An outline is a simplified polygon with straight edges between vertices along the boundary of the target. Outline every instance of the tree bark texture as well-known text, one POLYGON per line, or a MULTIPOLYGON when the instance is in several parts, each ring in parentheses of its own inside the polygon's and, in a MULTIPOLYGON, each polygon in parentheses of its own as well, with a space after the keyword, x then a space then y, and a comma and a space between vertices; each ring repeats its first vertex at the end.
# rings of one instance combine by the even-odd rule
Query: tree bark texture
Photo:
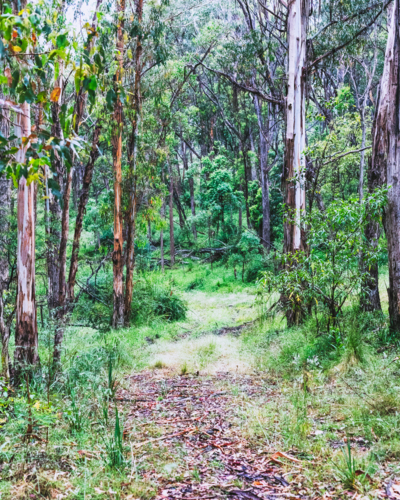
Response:
POLYGON ((123 109, 119 94, 123 76, 124 28, 125 0, 119 0, 117 5, 118 21, 116 51, 117 53, 116 58, 118 67, 115 78, 115 83, 117 98, 114 106, 112 134, 113 160, 114 182, 114 237, 113 266, 113 294, 114 300, 112 326, 116 328, 122 327, 124 322, 123 268, 123 231, 122 196, 122 169, 121 165, 122 147, 123 109))
POLYGON ((89 159, 86 165, 83 177, 82 186, 75 226, 74 236, 71 259, 68 282, 68 296, 71 303, 74 299, 74 288, 76 281, 76 276, 78 268, 78 262, 80 242, 81 232, 82 234, 83 221, 89 196, 89 191, 93 174, 95 162, 99 155, 98 145, 101 128, 98 124, 94 132, 91 151, 89 159))
POLYGON ((375 122, 372 155, 372 166, 370 174, 390 186, 388 194, 388 203, 384 218, 384 223, 388 246, 389 274, 389 287, 388 291, 389 305, 390 326, 393 331, 400 333, 400 181, 400 129, 399 125, 400 93, 400 25, 399 0, 395 0, 388 35, 383 74, 381 81, 379 104, 375 122))
MULTIPOLYGON (((301 222, 305 207, 305 169, 306 163, 304 153, 306 143, 305 128, 305 89, 306 67, 306 46, 308 11, 308 0, 294 0, 288 3, 287 31, 288 53, 288 89, 286 101, 286 129, 284 170, 282 178, 285 204, 286 208, 286 218, 284 222, 284 253, 293 254, 306 248, 305 234, 301 227, 301 222)), ((294 309, 288 309, 286 315, 288 327, 299 323, 303 317, 302 307, 294 309)), ((281 296, 282 303, 288 302, 288 297, 281 296)))
MULTIPOLYGON (((189 188, 190 196, 191 212, 193 218, 196 214, 195 208, 194 187, 194 182, 193 175, 190 175, 188 179, 189 188)), ((188 162, 187 151, 186 145, 181 136, 181 146, 183 163, 185 171, 187 172, 189 168, 188 162)), ((192 223, 192 231, 195 242, 197 239, 197 232, 195 223, 192 223)))
MULTIPOLYGON (((264 134, 266 133, 262 114, 261 103, 258 97, 254 97, 254 105, 258 122, 259 132, 259 140, 260 152, 259 156, 261 184, 262 200, 262 212, 263 216, 262 221, 262 243, 265 249, 269 251, 271 246, 270 213, 269 190, 269 178, 268 157, 269 145, 264 134)), ((273 121, 274 119, 272 105, 270 105, 270 114, 268 122, 269 134, 273 127, 273 121)))
MULTIPOLYGON (((37 365, 39 361, 38 350, 38 338, 35 295, 35 235, 34 212, 34 181, 28 185, 24 176, 19 181, 17 198, 18 210, 17 273, 18 271, 17 294, 16 324, 14 361, 16 382, 20 380, 22 370, 37 365)), ((21 112, 17 113, 15 135, 22 138, 27 138, 31 135, 30 105, 26 102, 21 105, 21 112)), ((26 160, 26 154, 27 144, 22 144, 16 155, 17 162, 24 164, 26 160)))
POLYGON ((284 224, 284 251, 289 254, 305 248, 305 240, 301 225, 301 216, 305 208, 305 191, 304 184, 305 158, 303 152, 305 148, 305 104, 306 40, 308 9, 308 0, 293 0, 288 7, 288 91, 286 105, 286 143, 284 173, 283 177, 286 208, 288 212, 288 218, 284 224))
MULTIPOLYGON (((62 212, 59 200, 53 195, 49 193, 49 200, 48 204, 49 212, 49 220, 47 240, 47 254, 48 286, 48 305, 50 310, 57 308, 59 301, 59 287, 60 269, 59 252, 61 237, 61 226, 62 212)), ((62 140, 63 134, 59 118, 60 108, 59 102, 54 102, 51 107, 52 119, 51 135, 62 140)), ((63 190, 63 167, 61 159, 56 151, 52 166, 57 175, 57 180, 59 184, 61 193, 63 190)))
MULTIPOLYGON (((137 204, 137 165, 138 143, 138 133, 140 120, 141 106, 141 95, 142 49, 141 33, 139 32, 136 42, 135 63, 134 97, 131 141, 129 155, 129 197, 128 220, 128 229, 126 255, 126 274, 124 306, 124 322, 125 326, 129 326, 131 315, 133 291, 133 275, 135 263, 135 251, 134 247, 135 243, 137 204)), ((142 23, 143 9, 143 0, 136 0, 136 14, 139 27, 142 23)))

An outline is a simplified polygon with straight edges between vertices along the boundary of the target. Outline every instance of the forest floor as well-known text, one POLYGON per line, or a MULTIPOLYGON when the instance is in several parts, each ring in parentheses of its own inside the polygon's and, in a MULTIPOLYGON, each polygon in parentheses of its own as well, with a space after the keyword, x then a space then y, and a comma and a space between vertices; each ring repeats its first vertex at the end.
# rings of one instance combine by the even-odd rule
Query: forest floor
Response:
MULTIPOLYGON (((193 291, 184 294, 189 306, 188 319, 170 326, 174 334, 143 333, 140 354, 127 350, 124 356, 139 356, 140 368, 119 373, 115 403, 122 423, 125 460, 124 466, 113 470, 106 463, 114 431, 101 439, 98 421, 102 410, 94 398, 82 402, 82 411, 75 410, 85 430, 70 437, 70 429, 61 418, 40 437, 32 439, 29 444, 16 434, 5 438, 0 450, 9 459, 1 465, 0 499, 38 500, 44 498, 79 500, 188 500, 215 499, 244 500, 297 498, 322 499, 400 499, 400 449, 398 445, 399 420, 395 402, 381 399, 377 408, 363 413, 363 403, 352 387, 361 387, 360 391, 369 391, 358 370, 345 375, 339 370, 323 375, 321 369, 285 377, 270 366, 278 352, 272 343, 255 338, 263 327, 252 324, 258 313, 254 306, 254 292, 250 289, 229 293, 209 293, 193 291), (380 411, 386 404, 390 406, 387 415, 380 411), (270 356, 267 368, 264 362, 266 353, 270 356)), ((373 365, 370 372, 364 367, 365 376, 372 380, 372 373, 389 372, 399 358, 388 357, 383 365, 373 365)), ((62 402, 54 403, 54 412, 63 415, 62 402)), ((116 408, 111 404, 108 410, 111 418, 116 408)), ((22 420, 19 429, 27 425, 22 420)))
POLYGON ((136 479, 138 489, 127 498, 143 498, 143 485, 151 485, 156 499, 251 499, 308 498, 317 499, 352 498, 357 499, 380 498, 400 498, 400 479, 398 462, 373 464, 369 457, 373 445, 359 429, 348 430, 348 408, 357 403, 346 384, 334 377, 328 383, 318 387, 311 382, 306 390, 294 388, 292 383, 260 370, 256 351, 246 346, 241 337, 252 328, 251 321, 255 319, 254 297, 251 293, 211 294, 192 292, 185 296, 189 302, 188 324, 182 325, 182 331, 175 342, 161 340, 149 346, 148 368, 125 378, 118 393, 120 411, 126 415, 124 435, 132 450, 131 478, 136 479))

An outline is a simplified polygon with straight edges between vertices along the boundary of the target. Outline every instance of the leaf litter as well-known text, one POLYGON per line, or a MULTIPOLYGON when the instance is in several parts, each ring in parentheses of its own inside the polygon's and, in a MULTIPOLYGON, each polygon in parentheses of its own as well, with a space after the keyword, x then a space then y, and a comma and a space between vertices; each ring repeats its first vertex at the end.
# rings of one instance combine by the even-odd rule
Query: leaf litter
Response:
MULTIPOLYGON (((282 451, 271 455, 262 449, 255 450, 253 445, 243 437, 237 424, 237 402, 229 390, 221 390, 221 385, 239 386, 246 395, 252 397, 265 395, 264 387, 254 384, 254 376, 239 376, 228 373, 204 376, 173 376, 164 378, 149 371, 130 376, 130 390, 120 390, 118 400, 133 400, 126 422, 126 438, 131 440, 133 449, 162 446, 159 451, 165 455, 174 456, 180 448, 185 456, 181 471, 175 469, 175 478, 167 479, 160 485, 156 500, 180 499, 184 500, 218 498, 245 499, 310 498, 301 492, 303 488, 299 481, 290 482, 286 478, 282 466, 287 467, 278 457, 299 465, 302 461, 282 451), (154 423, 160 436, 146 439, 146 427, 154 423)), ((146 474, 146 481, 160 483, 159 471, 155 468, 146 474)), ((292 478, 299 474, 299 466, 290 473, 292 478)), ((150 453, 158 453, 153 448, 150 453)))

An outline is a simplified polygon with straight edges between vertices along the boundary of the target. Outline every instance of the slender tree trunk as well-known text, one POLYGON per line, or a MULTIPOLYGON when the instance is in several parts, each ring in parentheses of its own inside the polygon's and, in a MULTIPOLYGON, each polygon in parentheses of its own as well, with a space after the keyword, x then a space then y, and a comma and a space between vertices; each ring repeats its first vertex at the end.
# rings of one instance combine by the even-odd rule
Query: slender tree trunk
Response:
MULTIPOLYGON (((365 281, 363 284, 365 290, 361 297, 360 305, 362 310, 367 311, 372 311, 381 310, 381 305, 379 289, 379 272, 378 263, 376 262, 364 269, 367 274, 365 281)), ((380 233, 380 226, 378 222, 371 220, 369 220, 365 230, 365 238, 374 249, 378 244, 380 233)), ((368 190, 372 193, 377 187, 381 185, 381 178, 380 173, 372 169, 372 159, 370 157, 368 173, 368 190)))
POLYGON ((253 228, 250 215, 249 204, 249 194, 248 187, 249 175, 248 160, 245 146, 242 142, 241 148, 243 157, 244 165, 244 189, 245 205, 247 224, 248 228, 253 228))
POLYGON ((400 23, 399 0, 394 1, 388 36, 384 66, 380 89, 380 96, 374 129, 372 156, 372 166, 370 175, 386 183, 390 188, 388 194, 388 204, 384 218, 384 224, 388 245, 389 277, 389 287, 388 291, 389 305, 390 326, 393 331, 400 333, 400 197, 400 132, 398 114, 400 106, 400 23))
MULTIPOLYGON (((286 123, 285 156, 283 178, 287 216, 284 223, 284 252, 293 254, 306 248, 305 235, 301 227, 302 215, 305 209, 305 158, 303 152, 306 144, 305 137, 305 83, 306 61, 306 41, 308 14, 308 0, 294 0, 288 3, 288 92, 286 102, 286 123)), ((300 322, 303 315, 301 308, 294 310, 288 310, 286 315, 288 327, 300 322)), ((288 297, 281 297, 283 302, 287 301, 288 297)))
MULTIPOLYGON (((160 245, 161 265, 162 272, 163 274, 165 270, 164 245, 164 237, 163 228, 161 228, 160 233, 160 245)), ((161 219, 164 220, 165 216, 165 199, 163 196, 163 199, 161 209, 161 219)), ((164 172, 162 169, 161 174, 161 181, 164 182, 164 172)))
MULTIPOLYGON (((4 316, 4 305, 3 292, 8 289, 9 275, 8 248, 9 240, 8 236, 9 232, 9 223, 11 199, 11 182, 4 174, 0 176, 0 269, 0 323, 1 349, 1 375, 7 382, 9 379, 9 352, 8 347, 10 335, 10 328, 4 316)), ((9 110, 6 104, 0 111, 0 130, 4 137, 9 137, 9 110)))
MULTIPOLYGON (((270 223, 270 213, 269 190, 269 180, 268 157, 269 143, 268 145, 264 133, 265 128, 264 126, 261 108, 261 104, 257 96, 254 99, 254 104, 258 122, 259 132, 260 156, 259 154, 260 166, 262 200, 262 211, 263 215, 262 224, 262 243, 265 249, 269 252, 271 246, 270 223)), ((273 127, 273 121, 274 119, 272 105, 270 105, 269 112, 269 134, 273 127)))
MULTIPOLYGON (((35 236, 34 213, 34 189, 35 183, 31 182, 28 187, 25 177, 20 178, 18 188, 18 226, 17 249, 17 270, 18 274, 15 342, 16 347, 14 353, 15 375, 15 382, 19 383, 23 370, 39 364, 38 345, 38 338, 35 297, 35 236)), ((26 102, 21 105, 21 112, 17 113, 15 132, 16 137, 27 138, 31 135, 30 105, 26 102)), ((26 160, 26 153, 27 145, 22 145, 15 156, 18 163, 24 164, 26 160)))
POLYGON ((76 281, 76 276, 78 268, 78 262, 80 242, 81 232, 82 234, 83 221, 89 196, 89 191, 93 174, 95 162, 99 155, 98 145, 101 128, 98 124, 95 129, 92 143, 92 147, 89 159, 86 165, 83 179, 81 192, 76 220, 73 244, 68 283, 68 297, 70 302, 73 302, 74 298, 74 288, 76 281))
MULTIPOLYGON (((63 192, 63 203, 61 221, 61 235, 59 251, 59 283, 57 319, 58 319, 54 340, 53 363, 53 371, 57 370, 60 364, 62 343, 66 326, 66 320, 68 312, 69 287, 66 281, 67 272, 66 268, 67 254, 67 246, 69 231, 69 218, 72 182, 74 174, 74 166, 75 156, 73 153, 72 158, 72 163, 69 170, 66 174, 63 192)), ((81 86, 76 96, 74 111, 74 131, 77 136, 79 134, 79 130, 86 106, 87 96, 86 90, 81 86)), ((93 17, 92 26, 92 33, 96 32, 97 22, 97 12, 102 0, 97 0, 96 9, 93 17)), ((93 44, 93 37, 89 33, 87 44, 87 48, 89 53, 93 44)), ((62 77, 60 84, 62 88, 62 77)))
MULTIPOLYGON (((195 208, 194 189, 194 180, 191 174, 188 179, 190 196, 191 212, 193 218, 196 214, 195 208)), ((184 142, 181 135, 181 144, 183 163, 185 171, 187 172, 189 168, 188 163, 186 144, 184 142)), ((197 239, 197 234, 196 225, 192 222, 192 231, 195 242, 197 239)))
MULTIPOLYGON (((257 175, 256 162, 254 161, 254 157, 253 157, 250 162, 251 168, 251 180, 253 181, 257 180, 257 175)), ((253 131, 251 127, 250 128, 249 134, 250 140, 250 147, 253 154, 255 155, 255 147, 254 142, 253 131)))
POLYGON ((175 263, 175 250, 174 231, 173 208, 173 190, 174 190, 172 170, 170 163, 169 164, 169 175, 170 179, 169 190, 169 212, 170 234, 170 255, 171 267, 173 267, 175 263))
POLYGON ((284 173, 285 202, 289 217, 284 224, 284 251, 289 254, 305 248, 304 234, 301 228, 301 216, 305 208, 305 196, 304 181, 305 159, 303 152, 305 148, 305 80, 306 48, 306 37, 308 10, 308 0, 294 0, 289 3, 288 20, 288 92, 286 106, 286 141, 284 173))
POLYGON ((118 14, 117 44, 116 48, 117 52, 116 58, 118 67, 115 79, 117 99, 114 106, 112 139, 113 153, 114 187, 114 227, 113 280, 114 305, 113 314, 113 328, 123 327, 124 319, 123 270, 123 220, 121 203, 122 201, 122 193, 121 189, 122 181, 122 170, 121 166, 122 146, 123 110, 120 98, 120 88, 122 84, 124 41, 124 28, 125 0, 118 0, 117 10, 118 14))
MULTIPOLYGON (((377 262, 367 266, 364 263, 363 256, 361 253, 360 258, 360 269, 365 272, 363 286, 363 290, 361 294, 360 305, 361 309, 365 311, 370 311, 381 310, 381 306, 379 288, 379 267, 377 262)), ((372 82, 376 67, 376 50, 375 55, 373 69, 368 74, 368 82, 364 93, 364 97, 360 114, 362 130, 362 136, 361 149, 365 148, 366 140, 366 126, 365 115, 369 97, 372 82)), ((374 221, 370 218, 366 227, 364 236, 374 250, 377 247, 380 235, 380 226, 378 222, 374 221)), ((367 182, 368 192, 371 193, 382 184, 382 176, 372 168, 372 156, 369 159, 369 166, 367 176, 367 182)), ((363 204, 364 188, 364 179, 365 151, 361 152, 359 183, 359 203, 363 204)), ((375 112, 373 135, 375 129, 377 116, 375 112)))
MULTIPOLYGON (((134 249, 136 226, 137 200, 137 161, 138 139, 138 132, 141 109, 141 97, 142 47, 141 33, 138 34, 136 42, 135 65, 134 103, 131 140, 129 158, 129 187, 130 189, 129 196, 128 230, 126 256, 126 280, 124 306, 124 322, 125 326, 129 326, 132 306, 133 286, 133 274, 135 262, 135 254, 134 249)), ((143 0, 136 0, 136 13, 138 26, 142 24, 143 7, 143 0)))
MULTIPOLYGON (((378 263, 376 262, 366 267, 363 260, 363 253, 360 256, 360 264, 361 268, 366 274, 363 285, 364 290, 361 295, 360 306, 363 311, 370 311, 381 310, 381 306, 379 290, 379 270, 378 263)), ((365 238, 373 248, 377 247, 380 235, 380 228, 379 223, 370 219, 365 230, 365 238)), ((377 177, 372 168, 372 159, 370 158, 367 178, 368 184, 368 190, 371 194, 380 184, 380 176, 377 177)), ((359 192, 359 200, 362 204, 364 194, 363 190, 364 178, 364 165, 365 159, 363 150, 360 165, 359 192)), ((364 148, 366 140, 365 109, 362 110, 362 143, 361 147, 364 148)))
MULTIPOLYGON (((50 311, 58 307, 59 301, 59 287, 60 269, 59 252, 61 237, 61 226, 62 212, 59 200, 48 191, 49 199, 45 201, 48 208, 49 223, 47 233, 47 253, 48 291, 48 305, 50 311)), ((52 118, 51 136, 62 139, 63 135, 59 118, 60 110, 60 102, 53 102, 51 106, 52 118)), ((61 193, 63 190, 63 166, 60 158, 57 153, 54 157, 52 166, 57 175, 57 180, 59 184, 61 193)), ((45 171, 48 173, 48 169, 45 171)))

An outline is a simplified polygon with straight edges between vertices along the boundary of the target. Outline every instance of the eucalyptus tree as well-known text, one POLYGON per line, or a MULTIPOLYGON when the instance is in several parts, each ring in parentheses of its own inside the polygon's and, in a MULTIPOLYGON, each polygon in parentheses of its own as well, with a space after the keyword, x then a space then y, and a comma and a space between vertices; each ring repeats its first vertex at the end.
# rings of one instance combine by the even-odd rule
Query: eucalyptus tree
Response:
POLYGON ((388 288, 390 325, 394 332, 400 333, 400 242, 399 238, 400 190, 399 178, 400 174, 399 147, 400 132, 398 115, 400 106, 399 97, 400 75, 400 6, 398 0, 394 0, 389 26, 383 73, 380 86, 380 96, 374 126, 373 148, 372 157, 371 176, 380 177, 388 187, 388 204, 385 214, 384 222, 388 246, 389 270, 389 290, 388 288))

